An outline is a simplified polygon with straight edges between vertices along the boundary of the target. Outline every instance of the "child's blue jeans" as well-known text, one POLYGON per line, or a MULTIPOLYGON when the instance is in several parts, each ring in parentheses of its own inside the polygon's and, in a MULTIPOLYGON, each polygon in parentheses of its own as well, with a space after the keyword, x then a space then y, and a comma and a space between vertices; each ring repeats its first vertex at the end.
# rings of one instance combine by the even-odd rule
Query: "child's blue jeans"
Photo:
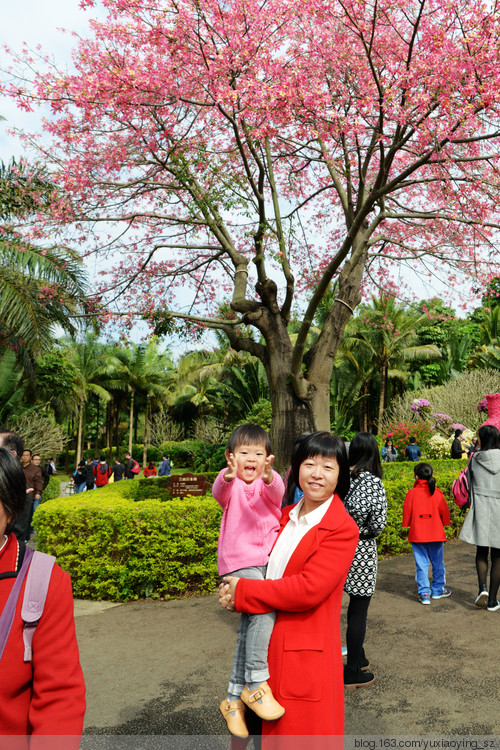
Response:
POLYGON ((434 595, 441 594, 446 582, 446 573, 443 558, 443 541, 439 542, 426 542, 416 543, 412 542, 412 546, 416 568, 416 579, 419 596, 425 593, 434 595), (432 585, 429 581, 429 562, 432 567, 432 585))
MULTIPOLYGON (((234 654, 233 667, 228 689, 228 696, 240 696, 245 684, 252 689, 268 679, 269 673, 267 659, 269 642, 276 618, 275 611, 262 614, 254 614, 242 613, 238 631, 236 648, 234 654)), ((254 566, 235 571, 229 574, 243 578, 265 580, 267 566, 254 566)))

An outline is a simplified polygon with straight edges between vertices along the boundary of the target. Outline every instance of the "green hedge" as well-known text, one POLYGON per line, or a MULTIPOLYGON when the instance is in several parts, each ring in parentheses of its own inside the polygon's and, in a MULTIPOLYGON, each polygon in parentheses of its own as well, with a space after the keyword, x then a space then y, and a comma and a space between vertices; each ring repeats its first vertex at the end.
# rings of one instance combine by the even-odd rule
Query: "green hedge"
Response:
POLYGON ((117 497, 116 488, 111 487, 51 501, 40 507, 36 515, 37 549, 57 555, 58 563, 71 575, 75 597, 101 600, 124 601, 145 597, 172 599, 191 593, 204 594, 212 592, 217 582, 216 552, 221 510, 213 498, 188 498, 167 503, 151 500, 136 504, 129 499, 117 497))
MULTIPOLYGON (((59 563, 72 577, 75 596, 84 598, 123 601, 149 596, 168 599, 193 594, 205 594, 213 591, 218 581, 216 558, 221 509, 210 494, 202 498, 174 499, 167 503, 159 501, 157 490, 162 480, 157 478, 113 483, 100 489, 50 501, 40 506, 34 518, 38 549, 56 555, 59 563), (136 502, 146 494, 155 496, 136 502)), ((403 498, 414 483, 413 463, 384 464, 384 480, 388 501, 388 525, 378 540, 379 554, 386 556, 411 551, 407 533, 401 526, 403 498)), ((464 517, 451 499, 451 484, 467 461, 433 461, 437 485, 448 499, 453 519, 446 532, 450 538, 456 535, 464 517)))
POLYGON ((49 483, 42 493, 42 497, 41 502, 43 503, 49 500, 59 497, 61 493, 61 481, 58 476, 51 475, 49 479, 49 483))

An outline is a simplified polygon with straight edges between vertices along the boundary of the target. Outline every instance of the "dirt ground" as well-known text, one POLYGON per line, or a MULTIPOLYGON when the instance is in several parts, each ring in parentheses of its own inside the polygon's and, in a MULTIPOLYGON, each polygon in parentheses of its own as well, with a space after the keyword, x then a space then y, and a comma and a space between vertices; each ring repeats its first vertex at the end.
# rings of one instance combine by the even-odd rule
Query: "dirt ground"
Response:
MULTIPOLYGON (((433 601, 429 607, 417 602, 413 557, 409 555, 381 561, 376 592, 370 606, 365 650, 377 679, 373 686, 346 692, 346 735, 418 736, 423 735, 500 735, 500 683, 497 660, 500 642, 500 611, 493 613, 475 608, 476 582, 474 560, 475 548, 461 542, 449 542, 445 547, 447 582, 453 592, 451 598, 433 601)), ((219 608, 216 595, 169 602, 144 601, 108 607, 93 603, 76 602, 76 623, 88 698, 85 731, 86 735, 225 735, 225 725, 217 707, 225 694, 235 642, 238 617, 219 608)), ((345 629, 346 596, 341 623, 345 629)))

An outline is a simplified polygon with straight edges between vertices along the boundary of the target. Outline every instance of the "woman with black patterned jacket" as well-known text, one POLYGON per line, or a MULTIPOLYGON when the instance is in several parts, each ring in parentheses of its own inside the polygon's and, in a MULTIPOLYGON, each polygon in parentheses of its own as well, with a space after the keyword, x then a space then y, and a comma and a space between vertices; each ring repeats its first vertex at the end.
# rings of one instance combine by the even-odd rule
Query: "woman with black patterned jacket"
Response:
POLYGON ((344 684, 349 689, 374 684, 374 675, 368 671, 369 663, 365 656, 363 646, 366 630, 367 612, 375 587, 377 571, 377 551, 376 538, 385 528, 387 520, 387 503, 385 491, 382 481, 382 469, 377 442, 372 434, 361 432, 356 434, 349 446, 349 462, 351 470, 351 480, 350 489, 345 499, 346 509, 359 527, 360 535, 354 558, 343 590, 350 595, 350 601, 347 614, 347 663, 344 669, 344 684))

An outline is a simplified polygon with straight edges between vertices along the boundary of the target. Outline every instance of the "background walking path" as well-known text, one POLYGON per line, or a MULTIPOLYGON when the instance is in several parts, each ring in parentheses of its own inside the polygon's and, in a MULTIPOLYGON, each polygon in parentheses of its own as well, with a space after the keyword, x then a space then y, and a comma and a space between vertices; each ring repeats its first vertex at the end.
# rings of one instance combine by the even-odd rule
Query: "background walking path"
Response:
MULTIPOLYGON (((365 650, 377 679, 373 686, 346 692, 346 735, 500 735, 500 680, 497 674, 500 642, 500 613, 477 609, 473 604, 477 591, 473 547, 459 541, 445 544, 447 583, 454 591, 450 599, 434 600, 430 606, 421 606, 416 597, 413 556, 407 555, 380 561, 377 589, 370 606, 365 650)), ((225 726, 217 707, 223 698, 231 668, 238 617, 219 608, 216 595, 166 602, 147 600, 118 605, 77 601, 75 608, 78 639, 87 687, 86 734, 225 735, 225 726)), ((344 596, 342 626, 345 630, 345 614, 348 598, 344 596)))

